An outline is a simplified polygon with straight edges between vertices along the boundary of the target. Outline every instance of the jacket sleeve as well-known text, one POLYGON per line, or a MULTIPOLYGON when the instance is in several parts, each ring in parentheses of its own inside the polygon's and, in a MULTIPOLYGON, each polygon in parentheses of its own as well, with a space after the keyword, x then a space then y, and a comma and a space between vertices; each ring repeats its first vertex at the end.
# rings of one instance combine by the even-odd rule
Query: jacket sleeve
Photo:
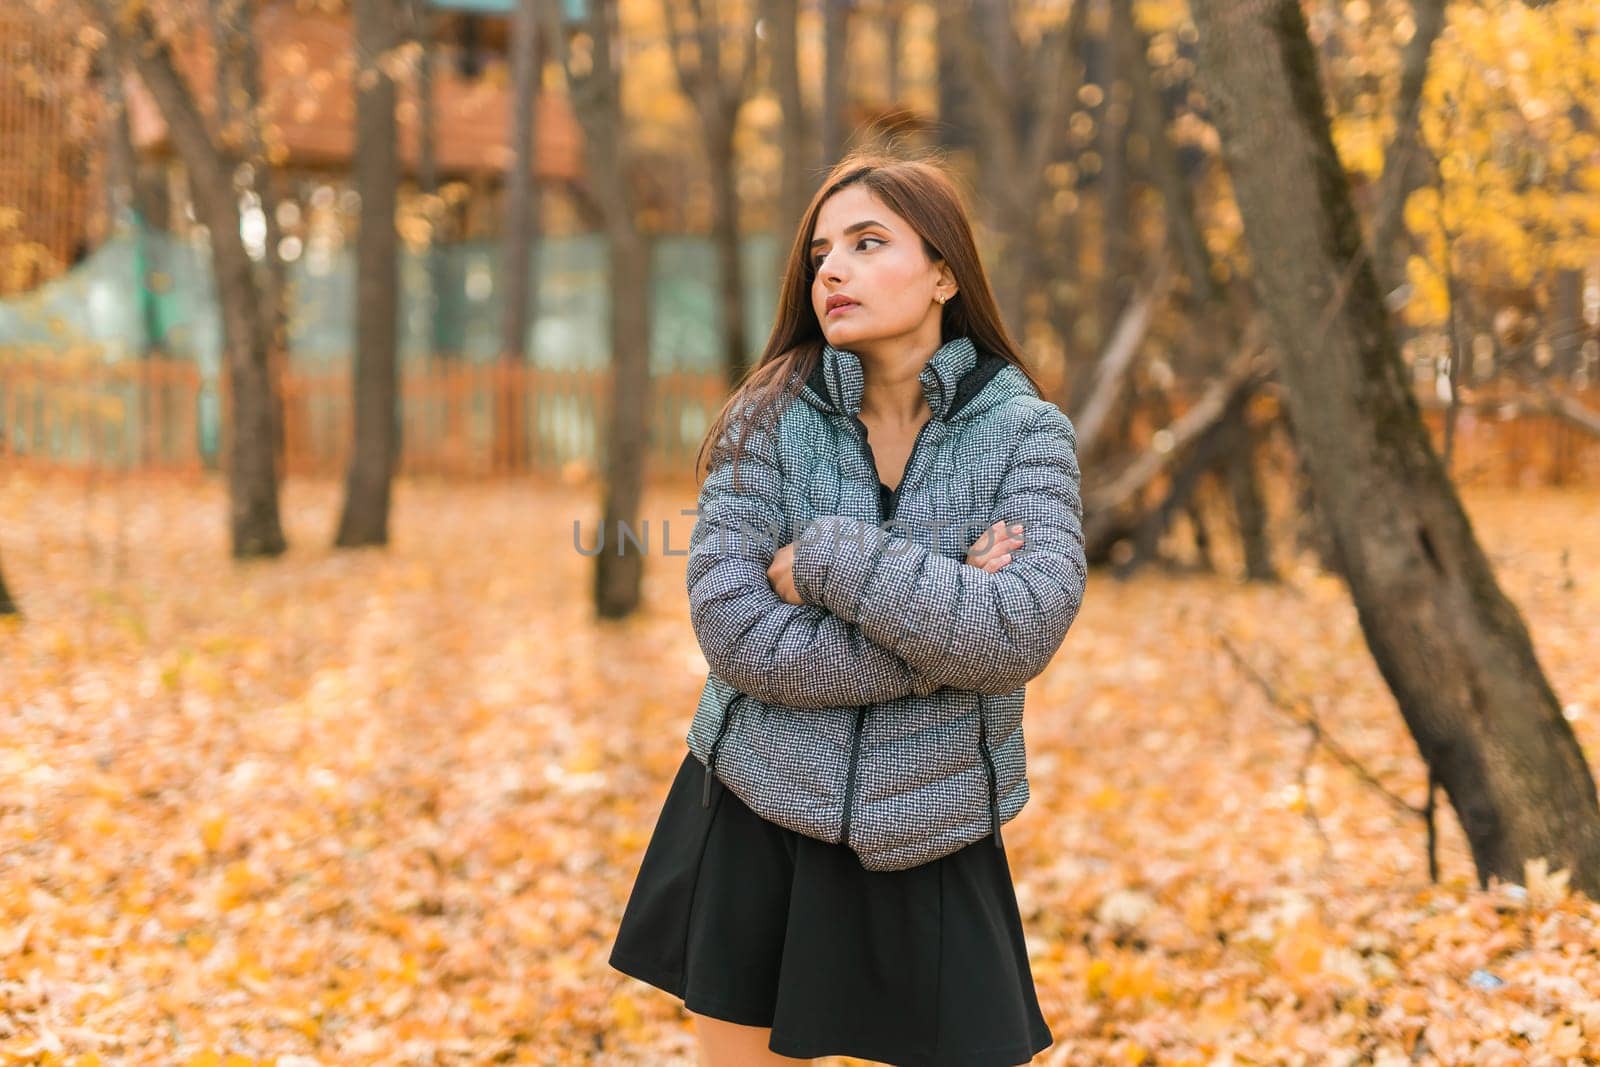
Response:
POLYGON ((771 430, 751 430, 739 461, 737 487, 732 478, 731 440, 740 420, 735 419, 712 452, 711 465, 699 497, 696 521, 689 543, 686 577, 694 632, 711 670, 735 689, 766 702, 800 708, 818 708, 876 703, 911 695, 925 695, 939 688, 894 654, 866 638, 858 628, 817 605, 785 603, 773 588, 766 572, 780 544, 787 543, 778 458, 771 430))
POLYGON ((936 684, 991 694, 1011 693, 1042 672, 1058 650, 1081 605, 1087 573, 1075 436, 1070 419, 1051 403, 1027 429, 1009 459, 991 520, 1022 525, 1024 542, 1006 566, 992 572, 923 548, 876 525, 837 515, 821 516, 796 541, 793 576, 800 597, 858 625, 868 638, 900 656, 936 684))

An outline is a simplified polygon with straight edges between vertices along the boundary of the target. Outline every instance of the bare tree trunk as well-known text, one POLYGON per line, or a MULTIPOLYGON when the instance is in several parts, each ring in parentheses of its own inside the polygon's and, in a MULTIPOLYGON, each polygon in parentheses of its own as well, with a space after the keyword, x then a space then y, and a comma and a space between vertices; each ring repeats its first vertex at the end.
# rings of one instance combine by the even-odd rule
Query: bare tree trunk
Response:
MULTIPOLYGON (((134 243, 139 335, 137 345, 140 358, 149 359, 158 355, 153 301, 147 280, 148 269, 146 232, 149 226, 140 177, 138 155, 133 142, 123 82, 126 63, 119 38, 108 35, 99 73, 106 105, 107 137, 107 176, 106 189, 109 229, 112 233, 129 216, 133 222, 128 234, 134 243)), ((140 416, 141 425, 148 425, 152 415, 152 399, 148 391, 140 391, 140 416)))
POLYGON ((736 385, 749 369, 750 359, 745 337, 745 299, 740 240, 736 158, 734 140, 737 117, 753 86, 757 51, 756 20, 748 19, 738 66, 731 75, 723 71, 721 29, 715 5, 708 11, 697 4, 691 6, 692 24, 682 28, 670 1, 662 11, 674 43, 672 51, 680 86, 698 114, 708 164, 713 206, 712 237, 719 267, 721 329, 725 374, 730 387, 736 385), (692 37, 693 60, 688 46, 692 37))
POLYGON ((903 90, 901 63, 901 53, 907 5, 903 0, 885 0, 881 17, 885 41, 884 61, 886 76, 886 95, 889 103, 898 105, 902 102, 903 90))
POLYGON ((779 137, 783 160, 776 232, 783 235, 797 227, 808 203, 813 182, 811 170, 815 163, 809 129, 810 123, 805 111, 799 78, 798 59, 797 6, 779 0, 766 0, 763 17, 770 29, 768 35, 772 88, 779 102, 782 115, 779 137))
MULTIPOLYGON (((123 34, 107 33, 100 71, 106 103, 106 116, 109 127, 107 184, 113 210, 111 217, 115 222, 118 210, 130 207, 142 228, 166 229, 168 225, 168 207, 165 183, 151 178, 152 168, 159 174, 160 163, 142 166, 134 146, 125 93, 124 75, 134 68, 126 51, 128 42, 123 34)), ((147 343, 156 340, 147 330, 147 343)), ((147 346, 144 356, 152 355, 147 346)))
POLYGON ((1227 426, 1237 419, 1239 410, 1249 397, 1249 392, 1239 391, 1229 396, 1222 416, 1205 429, 1173 468, 1167 492, 1159 504, 1141 517, 1132 541, 1133 556, 1118 567, 1118 575, 1126 575, 1142 562, 1156 559, 1158 539, 1170 524, 1173 516, 1181 511, 1189 515, 1194 529, 1196 548, 1202 569, 1211 569, 1209 545, 1204 527, 1196 509, 1192 506, 1193 494, 1206 470, 1217 461, 1225 443, 1227 426))
POLYGON ((616 0, 590 0, 586 17, 552 34, 569 87, 569 96, 584 130, 595 189, 594 203, 603 216, 609 257, 613 384, 605 436, 605 487, 594 591, 597 614, 604 618, 622 618, 638 608, 645 547, 622 535, 625 529, 636 535, 641 533, 635 521, 641 502, 650 422, 649 301, 641 298, 650 288, 650 247, 638 231, 621 101, 620 72, 615 59, 620 38, 616 0), (586 33, 591 45, 588 58, 573 64, 565 29, 586 33))
POLYGON ((243 0, 208 0, 207 12, 215 58, 213 95, 216 119, 224 145, 236 151, 241 148, 242 140, 237 134, 235 109, 238 69, 236 58, 237 34, 236 27, 241 14, 240 10, 243 0))
POLYGON ((105 103, 105 142, 106 164, 104 193, 108 221, 107 234, 115 233, 126 212, 136 210, 135 182, 137 171, 137 153, 133 144, 123 85, 123 64, 116 41, 108 40, 104 51, 97 57, 96 80, 105 103))
POLYGON ((1555 271, 1549 341, 1552 351, 1550 375, 1570 379, 1581 365, 1586 326, 1583 316, 1583 270, 1574 268, 1559 268, 1555 271))
POLYGON ((1199 34, 1199 79, 1215 116, 1250 249, 1255 286, 1276 336, 1287 403, 1368 643, 1426 763, 1455 807, 1484 887, 1492 876, 1521 883, 1526 862, 1541 857, 1572 872, 1573 886, 1600 896, 1600 813, 1593 777, 1539 662, 1522 617, 1500 588, 1428 436, 1399 358, 1376 275, 1364 249, 1345 174, 1332 142, 1315 58, 1297 0, 1197 0, 1190 6, 1199 34))
MULTIPOLYGON (((513 19, 513 130, 514 164, 507 183, 507 206, 504 248, 501 359, 507 370, 506 382, 510 387, 527 363, 526 340, 531 320, 530 292, 533 288, 534 211, 538 195, 533 173, 537 133, 536 118, 540 62, 539 43, 540 0, 518 0, 513 19)), ((497 406, 499 427, 495 437, 502 469, 517 471, 527 466, 524 393, 514 386, 500 391, 497 406)))
POLYGON ((959 55, 961 48, 959 38, 971 31, 958 19, 941 16, 935 20, 934 39, 937 53, 938 105, 938 121, 935 125, 935 135, 942 150, 947 153, 969 154, 979 143, 979 130, 987 120, 982 111, 982 102, 976 99, 962 70, 964 62, 959 55))
POLYGON ((811 122, 806 113, 800 85, 798 61, 797 4, 784 0, 766 0, 763 19, 770 28, 768 36, 772 86, 781 108, 782 118, 779 134, 782 162, 776 232, 781 235, 793 232, 799 225, 817 181, 814 169, 817 159, 811 132, 811 122))
POLYGON ((1331 574, 1339 573, 1340 567, 1329 523, 1325 520, 1317 501, 1303 446, 1295 432, 1292 420, 1285 418, 1277 422, 1295 458, 1294 487, 1294 544, 1297 552, 1308 552, 1314 555, 1323 571, 1331 574))
MULTIPOLYGON (((452 356, 443 342, 441 307, 444 288, 444 266, 440 247, 449 235, 449 214, 437 200, 439 184, 437 162, 437 109, 434 91, 434 67, 436 60, 435 27, 427 0, 410 0, 411 32, 419 47, 417 81, 418 127, 417 191, 430 202, 429 218, 432 224, 425 256, 427 283, 426 313, 427 321, 423 333, 429 358, 452 356)), ((453 441, 460 431, 455 422, 460 416, 458 405, 450 405, 448 417, 452 422, 446 433, 453 441)))
POLYGON ((1217 465, 1227 489, 1235 518, 1243 555, 1246 579, 1253 581, 1276 581, 1278 576, 1272 561, 1266 509, 1255 470, 1256 443, 1254 429, 1249 422, 1247 409, 1242 405, 1230 412, 1230 417, 1223 427, 1220 447, 1221 457, 1217 465))
MULTIPOLYGON (((128 38, 119 34, 106 34, 106 96, 112 133, 109 152, 110 164, 110 180, 114 185, 119 181, 128 181, 128 203, 145 229, 166 230, 170 221, 171 205, 165 179, 165 163, 158 162, 141 165, 138 152, 133 146, 133 128, 129 121, 123 74, 137 71, 128 53, 128 38), (125 178, 117 178, 118 173, 125 174, 125 178)), ((147 342, 156 342, 154 330, 147 330, 147 342)))
POLYGON ((1111 21, 1119 27, 1128 62, 1124 66, 1132 93, 1133 118, 1149 149, 1151 176, 1162 196, 1168 239, 1187 278, 1189 303, 1203 307, 1220 298, 1214 264, 1204 241, 1190 181, 1183 171, 1175 146, 1167 132, 1168 115, 1148 62, 1148 43, 1132 19, 1131 0, 1110 0, 1111 21))
POLYGON ((593 590, 599 616, 619 619, 637 609, 645 548, 623 543, 622 529, 634 527, 641 503, 650 424, 649 315, 645 302, 634 298, 639 293, 648 291, 650 246, 629 220, 608 222, 607 243, 611 265, 610 330, 617 342, 613 351, 614 379, 606 437, 605 527, 612 540, 599 558, 593 590))
POLYGON ((400 446, 397 412, 397 343, 398 245, 395 225, 398 173, 397 129, 395 115, 396 85, 384 66, 385 55, 397 42, 398 11, 392 0, 354 0, 357 66, 355 183, 361 198, 357 254, 357 308, 352 399, 354 407, 354 438, 346 481, 346 497, 334 544, 340 548, 387 544, 391 486, 400 446))
MULTIPOLYGON (((1216 271, 1203 239, 1189 182, 1183 173, 1167 130, 1166 112, 1148 64, 1147 44, 1132 17, 1130 0, 1111 0, 1109 32, 1118 58, 1119 82, 1128 88, 1134 123, 1145 133, 1153 177, 1165 200, 1168 241, 1185 268, 1188 282, 1188 305, 1208 353, 1211 375, 1222 373, 1221 355, 1255 343, 1245 339, 1239 309, 1244 302, 1228 300, 1237 287, 1224 289, 1215 283, 1216 271)), ((1270 538, 1256 468, 1253 435, 1242 406, 1230 412, 1221 428, 1213 471, 1225 485, 1240 541, 1248 580, 1276 580, 1276 572, 1271 562, 1270 538)))
POLYGON ((1405 249, 1400 239, 1404 225, 1403 208, 1409 194, 1426 182, 1430 170, 1423 157, 1418 130, 1421 95, 1433 45, 1445 23, 1445 0, 1413 0, 1411 5, 1415 28, 1404 48, 1401 76, 1395 115, 1395 133, 1386 152, 1383 172, 1378 184, 1379 193, 1372 244, 1378 282, 1384 291, 1391 291, 1404 281, 1405 249))
POLYGON ((735 152, 733 142, 733 126, 729 124, 708 132, 708 141, 715 139, 715 145, 708 144, 713 200, 713 239, 719 271, 720 293, 719 306, 725 373, 730 386, 740 381, 751 366, 751 358, 745 335, 745 290, 742 264, 735 152))
POLYGON ((92 0, 93 10, 107 35, 117 37, 123 54, 138 73, 161 112, 186 171, 198 218, 207 228, 221 311, 230 403, 225 416, 229 427, 228 476, 232 554, 236 558, 276 556, 286 549, 279 516, 270 367, 271 329, 248 255, 240 235, 240 214, 232 180, 238 157, 214 139, 173 60, 170 47, 145 9, 130 9, 126 16, 109 0, 92 0))
POLYGON ((849 103, 848 57, 850 0, 821 0, 823 11, 825 61, 821 121, 822 169, 829 169, 842 158, 851 140, 851 131, 847 128, 849 103))
POLYGON ((1028 265, 1016 262, 1020 213, 1015 203, 1017 196, 1008 188, 1020 168, 1016 112, 1019 107, 1018 69, 1012 45, 1009 5, 1003 0, 975 0, 969 5, 945 1, 938 10, 939 21, 954 28, 943 36, 954 50, 961 78, 979 104, 973 132, 978 148, 976 172, 982 187, 992 193, 980 202, 987 231, 987 255, 994 295, 1004 323, 1020 336, 1024 306, 1022 287, 1028 265))
POLYGON ((1129 294, 1127 272, 1132 259, 1134 226, 1129 195, 1132 183, 1127 142, 1130 124, 1130 85, 1127 70, 1132 64, 1130 29, 1113 17, 1106 24, 1103 54, 1107 57, 1103 84, 1104 110, 1098 133, 1101 152, 1101 168, 1095 179, 1101 201, 1101 265, 1097 322, 1101 348, 1105 344, 1129 294))
POLYGON ((1048 244, 1038 239, 1038 219, 1046 194, 1046 170, 1063 148, 1068 120, 1082 82, 1083 65, 1076 58, 1087 23, 1088 0, 1074 0, 1066 22, 1043 35, 1031 54, 1024 56, 1011 21, 1009 5, 999 0, 939 0, 940 41, 954 49, 959 71, 977 103, 976 135, 986 205, 984 220, 993 240, 989 253, 994 292, 1007 328, 1017 337, 1025 336, 1028 291, 1047 276, 1048 244))
POLYGON ((253 186, 259 199, 264 221, 264 256, 259 285, 265 306, 262 310, 269 339, 269 366, 271 385, 268 394, 274 451, 280 465, 285 459, 284 413, 281 381, 289 359, 289 287, 287 265, 281 255, 282 230, 277 217, 281 198, 278 177, 269 159, 262 119, 262 91, 258 42, 253 23, 247 16, 235 23, 236 58, 241 96, 248 109, 244 119, 245 145, 251 164, 253 186))

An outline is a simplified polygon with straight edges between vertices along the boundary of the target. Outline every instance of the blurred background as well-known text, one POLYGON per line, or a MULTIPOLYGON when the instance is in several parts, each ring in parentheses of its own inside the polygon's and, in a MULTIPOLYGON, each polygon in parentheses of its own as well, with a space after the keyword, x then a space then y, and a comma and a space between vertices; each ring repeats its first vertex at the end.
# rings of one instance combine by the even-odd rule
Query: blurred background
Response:
POLYGON ((1600 744, 1594 621, 1600 614, 1600 7, 1576 0, 721 0, 0 0, 0 935, 0 1049, 15 1063, 694 1063, 692 1030, 674 1000, 606 970, 605 954, 707 673, 682 589, 698 447, 711 417, 765 348, 785 254, 824 175, 857 148, 942 158, 964 189, 1005 323, 1077 433, 1090 590, 1056 665, 1029 686, 1030 806, 1005 829, 1055 1064, 1600 1063, 1600 910, 1569 888, 1600 892, 1600 815, 1585 750, 1600 744), (624 550, 620 522, 649 542, 624 550))
MULTIPOLYGON (((1133 450, 1204 391, 1212 370, 1206 336, 1190 328, 1244 276, 1238 218, 1195 76, 1195 36, 1182 4, 932 3, 615 3, 610 63, 616 97, 579 99, 550 35, 572 39, 575 65, 591 62, 584 0, 517 7, 516 0, 389 0, 374 40, 363 45, 349 4, 298 0, 149 3, 150 25, 118 31, 60 0, 6 0, 0 61, 0 377, 7 454, 34 463, 216 469, 223 440, 224 324, 194 152, 238 225, 255 313, 280 316, 267 344, 282 415, 280 461, 288 476, 344 469, 357 315, 355 240, 362 198, 354 85, 358 47, 378 49, 376 72, 394 94, 391 161, 369 177, 393 200, 398 286, 380 291, 396 320, 405 472, 592 471, 604 442, 605 377, 617 339, 609 336, 606 216, 624 212, 648 284, 643 337, 661 406, 650 420, 651 471, 679 475, 715 401, 765 342, 782 254, 820 173, 849 146, 877 143, 942 149, 975 191, 986 257, 1014 333, 1070 413, 1123 328, 1132 331, 1110 444, 1133 450), (170 90, 153 94, 116 46, 146 34, 169 48, 170 90), (586 128, 612 122, 621 174, 603 181, 586 128), (173 110, 205 127, 191 147, 174 131, 173 110)), ((1426 407, 1447 402, 1449 375, 1471 394, 1460 427, 1460 478, 1543 484, 1595 478, 1594 425, 1523 402, 1535 379, 1593 408, 1600 353, 1587 15, 1579 5, 1475 5, 1431 38, 1427 86, 1405 82, 1419 27, 1409 4, 1308 4, 1338 147, 1376 249, 1408 370, 1426 407)))

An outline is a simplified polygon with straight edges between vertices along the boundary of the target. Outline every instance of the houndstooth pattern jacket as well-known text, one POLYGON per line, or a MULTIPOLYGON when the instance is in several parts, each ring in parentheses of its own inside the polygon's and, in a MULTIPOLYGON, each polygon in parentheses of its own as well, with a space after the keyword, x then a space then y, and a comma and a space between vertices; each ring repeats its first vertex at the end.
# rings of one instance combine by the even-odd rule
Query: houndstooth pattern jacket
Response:
POLYGON ((859 356, 831 345, 774 426, 756 426, 748 404, 738 412, 749 427, 735 487, 728 459, 740 417, 714 446, 689 545, 686 576, 693 626, 710 670, 685 741, 706 770, 705 804, 713 774, 757 815, 822 841, 847 843, 869 870, 905 869, 940 858, 992 833, 998 848, 1001 824, 1015 817, 1029 799, 1022 717, 1025 687, 1056 655, 1081 605, 1087 575, 1074 429, 1059 407, 1038 397, 1021 370, 959 336, 942 344, 918 375, 933 416, 920 430, 897 489, 882 486, 859 413, 864 381, 859 356), (988 572, 963 562, 970 546, 991 523, 1022 524, 1024 543, 1001 570, 988 572), (794 542, 793 575, 801 606, 781 601, 765 573, 778 547, 794 542))

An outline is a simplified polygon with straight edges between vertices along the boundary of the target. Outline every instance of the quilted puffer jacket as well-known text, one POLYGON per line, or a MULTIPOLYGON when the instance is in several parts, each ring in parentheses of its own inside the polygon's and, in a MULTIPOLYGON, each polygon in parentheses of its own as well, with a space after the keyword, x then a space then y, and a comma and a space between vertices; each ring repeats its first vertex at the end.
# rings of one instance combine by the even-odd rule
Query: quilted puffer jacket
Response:
POLYGON ((1025 683, 1042 672, 1058 651, 1081 605, 1087 576, 1074 428, 1057 405, 1040 399, 1021 370, 959 336, 942 344, 918 375, 932 415, 916 437, 898 488, 882 485, 859 411, 864 381, 859 356, 829 344, 798 394, 769 426, 757 425, 748 401, 715 443, 689 543, 686 578, 695 632, 710 670, 685 741, 706 770, 705 804, 712 774, 759 816, 822 841, 848 843, 867 870, 903 870, 942 857, 1001 829, 1029 800, 1022 718, 1025 683), (1001 570, 989 572, 964 562, 968 548, 1001 519, 1022 527, 1023 544, 1001 570), (765 573, 779 546, 794 542, 793 575, 801 606, 781 601, 765 573), (741 422, 750 427, 734 485, 729 454, 741 422))

